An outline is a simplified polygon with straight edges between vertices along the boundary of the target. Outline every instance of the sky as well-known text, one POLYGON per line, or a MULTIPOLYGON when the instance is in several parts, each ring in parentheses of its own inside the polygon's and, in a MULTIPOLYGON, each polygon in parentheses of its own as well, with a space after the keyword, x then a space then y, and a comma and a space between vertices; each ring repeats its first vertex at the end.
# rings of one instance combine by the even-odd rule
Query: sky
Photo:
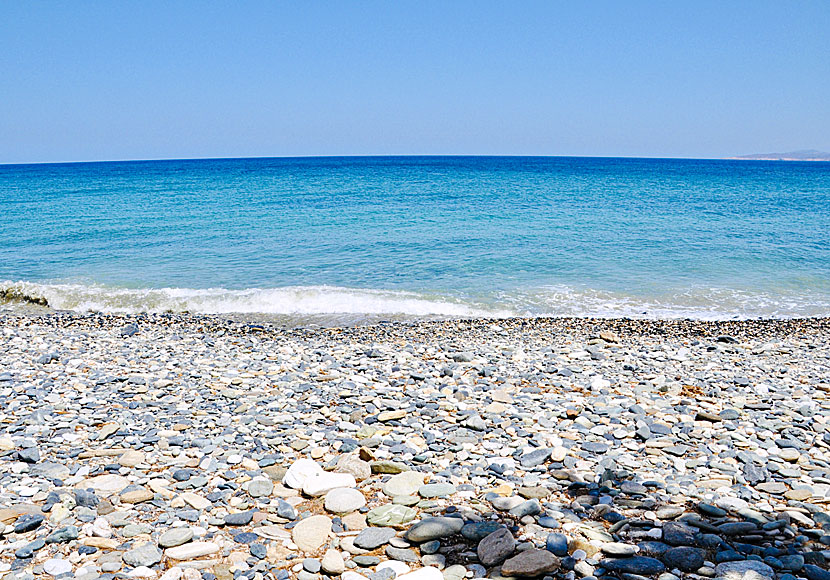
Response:
POLYGON ((216 157, 433 154, 625 156, 709 158, 800 149, 830 150, 830 11, 829 1, 538 1, 295 1, 64 1, 0 1, 0 163, 216 157))

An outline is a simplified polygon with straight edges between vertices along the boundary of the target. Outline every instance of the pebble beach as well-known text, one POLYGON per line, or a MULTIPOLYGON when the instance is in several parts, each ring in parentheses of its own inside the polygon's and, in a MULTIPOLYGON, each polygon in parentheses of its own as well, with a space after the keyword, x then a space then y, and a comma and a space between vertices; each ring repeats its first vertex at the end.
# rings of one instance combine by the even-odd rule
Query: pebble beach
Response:
POLYGON ((830 319, 807 319, 710 322, 679 320, 520 319, 427 321, 338 328, 289 328, 208 316, 0 313, 0 580, 136 578, 170 580, 459 580, 463 578, 656 579, 830 580, 830 319))

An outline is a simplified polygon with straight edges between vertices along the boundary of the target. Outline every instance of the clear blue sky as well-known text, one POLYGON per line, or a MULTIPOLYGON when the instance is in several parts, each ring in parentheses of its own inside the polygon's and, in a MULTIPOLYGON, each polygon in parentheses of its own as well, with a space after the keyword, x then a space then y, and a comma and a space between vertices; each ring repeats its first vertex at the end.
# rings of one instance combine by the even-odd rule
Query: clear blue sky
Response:
POLYGON ((830 150, 830 1, 684 1, 532 2, 440 1, 314 2, 64 1, 10 0, 0 3, 0 163, 81 160, 256 156, 397 154, 484 154, 712 157, 807 148, 830 150))

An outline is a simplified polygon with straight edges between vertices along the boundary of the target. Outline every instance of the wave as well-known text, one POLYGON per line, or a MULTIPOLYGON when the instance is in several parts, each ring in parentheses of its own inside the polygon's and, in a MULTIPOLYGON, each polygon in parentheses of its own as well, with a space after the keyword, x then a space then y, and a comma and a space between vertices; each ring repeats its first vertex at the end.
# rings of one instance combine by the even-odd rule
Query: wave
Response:
POLYGON ((188 312, 208 314, 260 314, 301 316, 338 314, 349 315, 390 315, 420 317, 436 316, 447 317, 504 317, 512 313, 482 307, 448 299, 404 291, 368 290, 326 286, 312 286, 233 290, 222 288, 195 289, 185 288, 134 289, 97 285, 73 284, 43 284, 28 282, 0 282, 0 302, 36 304, 59 310, 82 312, 138 313, 143 312, 188 312))
POLYGON ((724 288, 689 288, 649 294, 626 293, 560 285, 482 294, 472 301, 453 296, 389 290, 359 289, 329 286, 299 286, 275 288, 252 288, 237 290, 221 288, 196 289, 184 288, 137 289, 92 284, 66 283, 0 282, 0 304, 30 308, 48 307, 58 310, 131 314, 142 312, 164 312, 233 315, 257 315, 282 319, 300 324, 322 322, 345 323, 367 322, 385 319, 406 320, 435 317, 444 318, 569 317, 680 319, 717 320, 763 318, 793 318, 830 316, 830 293, 814 290, 754 291, 724 288))

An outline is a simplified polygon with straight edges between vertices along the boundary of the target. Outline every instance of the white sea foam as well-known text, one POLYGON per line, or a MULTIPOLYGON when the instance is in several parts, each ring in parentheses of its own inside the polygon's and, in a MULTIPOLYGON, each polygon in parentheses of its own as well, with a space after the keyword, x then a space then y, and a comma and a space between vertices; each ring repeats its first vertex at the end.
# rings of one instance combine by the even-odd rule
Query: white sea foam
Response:
POLYGON ((73 283, 0 282, 0 301, 9 304, 37 304, 46 301, 52 309, 82 312, 136 313, 141 312, 187 312, 207 314, 245 314, 283 317, 300 324, 319 321, 351 323, 384 319, 406 320, 427 317, 457 318, 522 316, 691 319, 709 320, 830 316, 830 296, 816 291, 755 291, 721 288, 694 288, 644 295, 559 285, 483 295, 472 301, 449 296, 401 291, 315 286, 231 290, 222 288, 197 289, 181 288, 135 289, 73 283))
POLYGON ((41 284, 28 282, 0 283, 0 292, 6 291, 7 301, 35 303, 42 297, 52 309, 82 312, 96 311, 118 313, 157 312, 191 312, 209 314, 252 313, 279 315, 313 315, 336 314, 359 315, 401 315, 413 317, 437 316, 448 317, 467 317, 508 316, 509 312, 486 309, 454 300, 401 291, 354 289, 326 286, 292 287, 232 290, 221 288, 196 289, 182 288, 134 289, 78 284, 41 284))

